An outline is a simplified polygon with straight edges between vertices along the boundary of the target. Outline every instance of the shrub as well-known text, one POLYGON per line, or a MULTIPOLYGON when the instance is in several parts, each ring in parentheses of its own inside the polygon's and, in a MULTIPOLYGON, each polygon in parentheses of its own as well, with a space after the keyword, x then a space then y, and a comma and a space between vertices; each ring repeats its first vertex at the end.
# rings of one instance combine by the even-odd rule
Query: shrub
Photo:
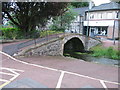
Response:
POLYGON ((17 28, 0 28, 0 29, 2 33, 2 38, 7 39, 14 39, 12 40, 19 39, 31 38, 35 38, 39 37, 39 34, 37 30, 35 30, 29 31, 27 36, 25 36, 24 32, 21 30, 17 28))
POLYGON ((50 35, 56 34, 63 33, 62 31, 58 31, 50 30, 43 30, 45 31, 40 31, 40 37, 44 37, 50 35))
POLYGON ((11 39, 15 40, 18 35, 19 29, 15 28, 1 28, 0 30, 2 31, 2 35, 4 38, 5 39, 11 39))

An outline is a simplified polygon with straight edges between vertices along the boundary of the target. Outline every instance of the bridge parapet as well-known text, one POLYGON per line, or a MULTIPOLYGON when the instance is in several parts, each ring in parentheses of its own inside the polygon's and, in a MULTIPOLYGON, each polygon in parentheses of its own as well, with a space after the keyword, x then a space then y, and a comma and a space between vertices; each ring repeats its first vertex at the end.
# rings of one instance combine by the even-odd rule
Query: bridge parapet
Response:
MULTIPOLYGON (((60 38, 52 40, 42 43, 41 43, 38 45, 33 47, 27 48, 28 49, 21 51, 23 52, 19 52, 18 56, 37 56, 46 55, 44 56, 49 55, 54 56, 58 55, 56 56, 61 55, 62 57, 64 50, 65 45, 68 41, 72 40, 74 44, 74 40, 71 39, 76 38, 80 40, 78 41, 81 41, 84 47, 87 45, 85 45, 86 43, 86 38, 88 39, 88 43, 87 47, 88 46, 86 50, 88 50, 92 47, 100 43, 100 41, 93 38, 82 36, 84 35, 76 34, 64 34, 60 36, 58 37, 60 38)), ((72 47, 77 47, 75 46, 76 44, 72 47)), ((77 43, 79 44, 81 43, 77 43)))

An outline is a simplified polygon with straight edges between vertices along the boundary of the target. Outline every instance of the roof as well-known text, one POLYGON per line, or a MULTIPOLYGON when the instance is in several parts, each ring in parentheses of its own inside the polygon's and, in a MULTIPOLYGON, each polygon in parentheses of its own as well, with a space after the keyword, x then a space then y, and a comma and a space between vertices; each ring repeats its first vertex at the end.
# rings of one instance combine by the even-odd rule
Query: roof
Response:
POLYGON ((83 16, 84 15, 86 10, 88 10, 88 7, 83 7, 79 8, 74 8, 73 10, 79 14, 79 15, 83 16))
MULTIPOLYGON (((105 3, 105 4, 102 4, 98 6, 95 6, 90 10, 89 11, 103 11, 103 10, 116 10, 117 9, 117 10, 120 9, 120 4, 117 3, 115 2, 105 3)), ((88 10, 87 11, 88 11, 88 10)))
MULTIPOLYGON (((99 11, 112 10, 120 10, 120 4, 119 4, 115 2, 112 2, 108 3, 102 4, 98 6, 94 6, 91 10, 88 11, 99 11)), ((73 10, 79 14, 79 15, 84 16, 85 12, 89 10, 87 9, 90 7, 83 7, 79 8, 74 8, 73 10)))

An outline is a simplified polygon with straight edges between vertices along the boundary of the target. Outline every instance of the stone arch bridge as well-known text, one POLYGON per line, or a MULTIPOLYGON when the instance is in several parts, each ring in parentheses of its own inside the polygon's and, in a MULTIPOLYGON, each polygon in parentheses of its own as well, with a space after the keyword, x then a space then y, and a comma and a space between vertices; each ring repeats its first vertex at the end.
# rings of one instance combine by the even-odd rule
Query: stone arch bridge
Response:
POLYGON ((59 35, 59 38, 55 38, 51 40, 47 41, 43 43, 38 44, 35 46, 30 47, 25 49, 18 53, 18 56, 36 56, 45 55, 49 55, 53 56, 60 55, 62 56, 65 50, 82 51, 80 52, 87 50, 87 51, 92 47, 100 43, 101 43, 101 41, 93 38, 87 37, 83 35, 77 34, 62 34, 64 35, 59 35))

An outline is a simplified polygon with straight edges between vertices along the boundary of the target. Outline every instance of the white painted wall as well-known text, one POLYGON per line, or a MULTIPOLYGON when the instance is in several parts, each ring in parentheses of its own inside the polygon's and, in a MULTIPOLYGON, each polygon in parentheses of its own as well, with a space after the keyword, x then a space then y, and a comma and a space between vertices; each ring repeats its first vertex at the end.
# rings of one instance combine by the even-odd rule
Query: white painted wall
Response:
MULTIPOLYGON (((99 11, 89 12, 89 15, 87 12, 87 21, 89 18, 89 20, 102 19, 118 19, 116 17, 118 10, 113 10, 109 11, 99 11)), ((119 14, 120 16, 120 13, 119 14)))
POLYGON ((84 21, 84 26, 113 26, 114 24, 114 20, 106 20, 102 21, 84 21))

